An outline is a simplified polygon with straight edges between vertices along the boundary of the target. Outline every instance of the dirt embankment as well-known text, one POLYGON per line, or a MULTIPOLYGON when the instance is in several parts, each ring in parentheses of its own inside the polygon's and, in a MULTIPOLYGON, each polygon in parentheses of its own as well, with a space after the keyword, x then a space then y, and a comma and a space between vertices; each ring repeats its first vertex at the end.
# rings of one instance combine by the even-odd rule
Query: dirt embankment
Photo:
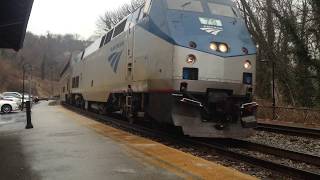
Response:
MULTIPOLYGON (((22 92, 23 83, 22 78, 22 68, 20 68, 16 66, 9 60, 0 59, 0 92, 11 91, 22 92)), ((53 95, 51 94, 58 94, 58 83, 54 81, 46 80, 42 80, 41 78, 37 77, 33 76, 35 77, 32 77, 32 94, 35 95, 42 97, 48 97, 53 95)), ((26 77, 25 86, 26 90, 24 91, 28 92, 29 88, 28 73, 26 73, 26 77)))

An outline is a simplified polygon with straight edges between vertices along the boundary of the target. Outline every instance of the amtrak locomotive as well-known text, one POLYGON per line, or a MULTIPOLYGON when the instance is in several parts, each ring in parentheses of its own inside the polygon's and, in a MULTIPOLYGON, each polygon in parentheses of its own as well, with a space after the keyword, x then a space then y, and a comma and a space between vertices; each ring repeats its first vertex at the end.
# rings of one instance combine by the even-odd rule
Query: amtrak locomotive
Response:
POLYGON ((256 49, 244 21, 234 3, 229 0, 147 0, 145 4, 120 22, 111 30, 88 47, 82 52, 72 58, 61 74, 61 97, 63 101, 85 109, 102 113, 120 111, 124 117, 132 120, 137 116, 147 116, 150 123, 169 124, 181 128, 184 134, 194 137, 206 137, 221 138, 250 136, 253 132, 252 128, 256 125, 256 115, 257 104, 252 99, 255 85, 256 49))

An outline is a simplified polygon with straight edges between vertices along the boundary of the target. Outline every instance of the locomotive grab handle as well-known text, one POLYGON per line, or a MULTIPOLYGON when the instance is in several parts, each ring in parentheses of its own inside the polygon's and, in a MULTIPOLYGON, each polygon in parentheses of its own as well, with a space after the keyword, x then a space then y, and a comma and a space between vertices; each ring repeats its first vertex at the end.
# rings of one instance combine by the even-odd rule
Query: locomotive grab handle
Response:
POLYGON ((196 104, 201 107, 203 107, 202 103, 198 101, 193 100, 188 98, 184 98, 180 100, 180 102, 187 103, 191 103, 196 104))
POLYGON ((250 103, 246 103, 241 105, 241 109, 243 109, 247 106, 258 106, 260 105, 256 102, 252 102, 250 103))

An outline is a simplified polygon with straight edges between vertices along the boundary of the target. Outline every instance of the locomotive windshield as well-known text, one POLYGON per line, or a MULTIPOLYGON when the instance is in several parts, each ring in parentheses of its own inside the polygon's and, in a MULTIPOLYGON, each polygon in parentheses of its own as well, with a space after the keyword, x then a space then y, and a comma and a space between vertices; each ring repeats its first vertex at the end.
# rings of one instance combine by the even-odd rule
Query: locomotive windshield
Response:
POLYGON ((200 12, 204 12, 202 5, 200 1, 184 0, 167 0, 168 8, 172 10, 178 10, 187 11, 200 12))
POLYGON ((233 7, 225 5, 214 3, 208 3, 209 8, 212 14, 217 15, 229 17, 235 18, 238 17, 238 16, 235 9, 233 7))
MULTIPOLYGON (((168 8, 168 9, 172 10, 176 10, 187 11, 203 13, 204 11, 201 1, 189 0, 167 0, 168 8)), ((237 11, 231 6, 229 5, 220 4, 211 2, 208 3, 208 7, 209 9, 211 14, 216 15, 222 16, 235 18, 238 17, 237 11)))

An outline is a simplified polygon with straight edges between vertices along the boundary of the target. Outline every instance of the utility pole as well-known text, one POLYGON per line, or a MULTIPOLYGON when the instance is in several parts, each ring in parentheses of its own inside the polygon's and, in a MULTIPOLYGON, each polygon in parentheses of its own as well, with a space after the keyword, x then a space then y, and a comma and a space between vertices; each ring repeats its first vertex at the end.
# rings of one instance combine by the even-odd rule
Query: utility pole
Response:
POLYGON ((23 65, 23 83, 22 94, 22 98, 21 111, 23 111, 24 107, 24 97, 25 83, 25 69, 23 65))
POLYGON ((51 67, 51 95, 54 96, 54 92, 53 81, 53 64, 51 67))
POLYGON ((32 108, 32 101, 31 97, 32 93, 31 90, 32 92, 32 69, 33 71, 32 66, 30 66, 29 81, 29 96, 30 108, 32 108))
POLYGON ((276 118, 276 106, 275 91, 275 63, 273 59, 272 61, 272 98, 273 104, 272 102, 273 112, 273 120, 277 119, 276 118))
POLYGON ((23 87, 22 104, 22 112, 24 108, 24 98, 25 92, 24 94, 25 90, 25 76, 26 68, 28 65, 29 69, 29 99, 30 100, 26 101, 26 114, 27 120, 26 129, 32 129, 33 127, 31 120, 31 89, 32 67, 30 64, 26 63, 23 66, 23 87))
POLYGON ((275 90, 275 71, 276 65, 274 60, 260 60, 260 62, 271 62, 272 64, 272 120, 275 120, 276 118, 276 105, 275 90))
POLYGON ((25 63, 22 68, 23 70, 23 81, 22 96, 22 100, 21 111, 23 111, 24 107, 25 100, 24 95, 25 97, 25 79, 26 69, 28 65, 30 72, 30 77, 31 75, 32 66, 28 63, 25 63))

